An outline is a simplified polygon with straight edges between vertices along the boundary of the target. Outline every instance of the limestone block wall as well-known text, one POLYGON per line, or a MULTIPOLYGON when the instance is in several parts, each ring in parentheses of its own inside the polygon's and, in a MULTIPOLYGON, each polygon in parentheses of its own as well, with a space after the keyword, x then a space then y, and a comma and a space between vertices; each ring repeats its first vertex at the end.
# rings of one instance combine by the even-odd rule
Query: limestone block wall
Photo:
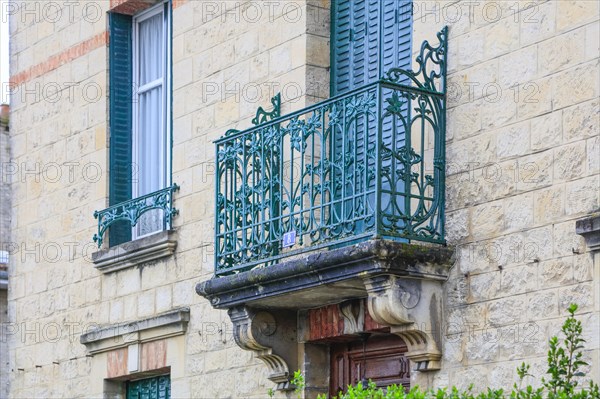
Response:
POLYGON ((597 2, 579 1, 488 1, 472 2, 436 1, 416 2, 414 44, 429 37, 443 25, 449 25, 449 78, 448 82, 446 224, 449 244, 456 246, 456 261, 446 285, 443 365, 440 373, 422 378, 435 385, 483 386, 510 387, 516 379, 516 368, 523 360, 532 364, 533 375, 542 376, 546 370, 547 340, 559 332, 570 302, 578 303, 587 339, 586 352, 590 375, 600 376, 600 272, 582 238, 575 234, 575 221, 600 209, 600 186, 599 31, 599 11, 597 2))
MULTIPOLYGON (((92 326, 134 321, 186 305, 191 311, 187 333, 176 342, 184 373, 171 382, 174 397, 264 397, 270 387, 264 366, 234 344, 228 317, 195 294, 194 285, 213 274, 214 141, 228 129, 248 127, 256 109, 280 90, 284 113, 328 97, 329 1, 271 3, 175 1, 173 16, 173 178, 182 188, 176 195, 178 247, 172 257, 104 275, 91 264, 95 226, 93 211, 107 206, 107 58, 106 11, 118 2, 101 1, 49 9, 48 2, 25 2, 29 8, 10 11, 11 73, 13 81, 11 147, 18 170, 12 176, 12 243, 8 315, 13 329, 10 335, 10 392, 13 397, 78 397, 89 395, 88 388, 97 386, 98 357, 89 357, 78 337, 92 326)), ((438 386, 474 382, 478 385, 509 386, 514 382, 516 365, 524 360, 531 362, 537 375, 543 373, 547 338, 557 333, 569 302, 578 302, 588 337, 588 357, 595 373, 599 372, 600 275, 575 228, 575 221, 599 208, 598 113, 598 6, 595 1, 550 1, 415 2, 414 49, 445 25, 450 25, 449 52, 447 227, 449 243, 457 246, 457 260, 446 286, 442 371, 426 375, 414 373, 414 382, 438 386)))
POLYGON ((180 307, 189 307, 191 314, 186 336, 177 339, 180 367, 172 382, 173 397, 264 397, 272 384, 267 380, 265 366, 235 345, 227 315, 214 309, 194 292, 195 283, 213 274, 214 148, 212 142, 229 129, 248 127, 259 105, 269 109, 271 96, 281 91, 284 113, 328 96, 328 2, 295 2, 291 3, 175 1, 173 13, 173 181, 182 186, 174 201, 181 214, 173 221, 179 239, 175 256, 105 275, 94 268, 90 258, 95 249, 91 239, 97 226, 92 212, 107 207, 107 22, 106 13, 117 1, 84 2, 51 10, 46 2, 24 2, 26 8, 11 9, 11 73, 13 84, 11 146, 19 171, 13 175, 13 240, 17 247, 10 265, 9 317, 13 330, 9 336, 11 397, 74 397, 101 396, 96 387, 101 386, 102 354, 90 358, 78 337, 91 328, 142 319, 180 307))

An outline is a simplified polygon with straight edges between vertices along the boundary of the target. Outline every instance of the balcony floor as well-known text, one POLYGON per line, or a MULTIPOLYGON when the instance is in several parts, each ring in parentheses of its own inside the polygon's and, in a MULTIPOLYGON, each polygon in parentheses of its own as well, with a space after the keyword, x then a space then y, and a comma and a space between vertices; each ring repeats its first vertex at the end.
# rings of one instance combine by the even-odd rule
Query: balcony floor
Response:
POLYGON ((436 280, 445 280, 451 263, 452 249, 437 245, 416 245, 387 240, 374 239, 353 245, 332 250, 326 250, 299 256, 275 265, 212 279, 198 284, 195 291, 210 300, 214 308, 225 309, 241 305, 263 308, 305 309, 343 301, 344 299, 367 297, 364 278, 385 274, 413 278, 417 284, 421 279, 436 280))

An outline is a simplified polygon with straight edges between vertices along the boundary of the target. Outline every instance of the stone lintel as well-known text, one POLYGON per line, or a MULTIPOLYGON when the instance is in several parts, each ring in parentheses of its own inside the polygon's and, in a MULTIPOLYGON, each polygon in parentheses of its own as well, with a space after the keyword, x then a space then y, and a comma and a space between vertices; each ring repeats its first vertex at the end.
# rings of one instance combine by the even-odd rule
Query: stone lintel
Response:
POLYGON ((80 336, 80 342, 86 346, 90 354, 94 354, 128 346, 184 334, 187 329, 187 325, 189 321, 189 308, 181 308, 176 310, 170 311, 157 316, 132 322, 118 324, 99 328, 88 332, 80 336))

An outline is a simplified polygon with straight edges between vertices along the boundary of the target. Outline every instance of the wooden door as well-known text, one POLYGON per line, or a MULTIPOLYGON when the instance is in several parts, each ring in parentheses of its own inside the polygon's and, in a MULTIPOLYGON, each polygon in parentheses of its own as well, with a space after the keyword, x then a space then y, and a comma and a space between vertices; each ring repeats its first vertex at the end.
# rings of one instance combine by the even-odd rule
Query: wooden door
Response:
POLYGON ((355 384, 363 379, 372 380, 378 387, 383 388, 393 384, 402 385, 408 388, 410 384, 409 361, 404 355, 407 351, 406 345, 399 337, 391 335, 371 336, 366 342, 363 349, 363 342, 359 340, 350 342, 332 344, 330 360, 330 395, 335 395, 341 391, 345 392, 348 385, 355 384))

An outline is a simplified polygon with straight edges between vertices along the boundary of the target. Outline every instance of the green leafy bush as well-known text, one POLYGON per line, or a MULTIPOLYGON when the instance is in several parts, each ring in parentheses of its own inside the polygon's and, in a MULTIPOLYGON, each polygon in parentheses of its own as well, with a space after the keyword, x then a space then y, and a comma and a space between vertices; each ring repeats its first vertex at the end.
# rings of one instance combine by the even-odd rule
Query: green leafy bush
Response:
MULTIPOLYGON (((516 369, 521 383, 514 385, 509 394, 502 389, 488 389, 484 392, 478 394, 472 393, 472 387, 466 390, 451 389, 423 390, 418 387, 414 387, 408 392, 401 386, 394 385, 388 386, 385 390, 378 388, 371 380, 366 387, 359 382, 356 386, 349 386, 346 393, 341 393, 334 399, 600 399, 600 391, 597 383, 591 382, 588 388, 578 389, 578 378, 584 377, 585 373, 581 371, 581 367, 588 365, 582 359, 585 339, 581 338, 582 330, 581 322, 574 317, 577 310, 577 305, 573 304, 567 309, 570 315, 561 327, 564 338, 561 343, 557 337, 552 337, 549 342, 547 379, 541 378, 541 388, 534 388, 530 385, 522 387, 523 381, 529 374, 530 366, 524 363, 516 369)), ((300 372, 296 372, 292 382, 298 383, 296 392, 300 394, 304 386, 304 380, 300 372)), ((326 399, 326 395, 321 395, 318 399, 326 399)))

